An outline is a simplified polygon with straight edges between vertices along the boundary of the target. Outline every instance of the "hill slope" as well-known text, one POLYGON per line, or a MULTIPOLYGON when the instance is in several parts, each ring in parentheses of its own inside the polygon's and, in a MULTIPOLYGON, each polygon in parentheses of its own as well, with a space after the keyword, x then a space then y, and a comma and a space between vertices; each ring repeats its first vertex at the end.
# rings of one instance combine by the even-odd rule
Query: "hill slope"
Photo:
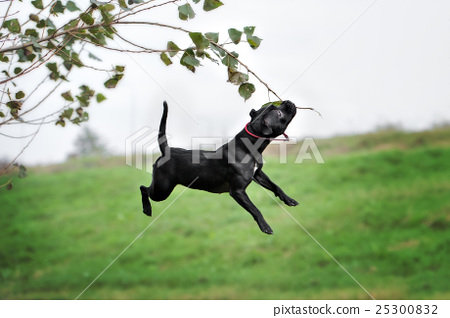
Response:
POLYGON ((317 142, 326 164, 305 163, 295 165, 296 147, 292 148, 286 164, 280 164, 275 156, 267 158, 266 173, 301 205, 295 208, 281 207, 278 200, 254 183, 248 188, 249 195, 275 231, 274 237, 262 234, 250 216, 227 195, 217 195, 178 187, 166 202, 153 203, 154 216, 149 218, 142 214, 139 186, 150 182, 151 176, 116 159, 104 162, 73 162, 58 166, 31 169, 28 178, 17 180, 12 191, 0 190, 0 299, 74 299, 124 250, 123 254, 79 299, 370 299, 369 295, 319 246, 317 241, 376 299, 448 299, 450 292, 448 288, 450 191, 450 129, 442 128, 435 131, 411 134, 394 132, 381 132, 363 136, 343 137, 317 142), (299 225, 285 211, 289 212, 299 225))

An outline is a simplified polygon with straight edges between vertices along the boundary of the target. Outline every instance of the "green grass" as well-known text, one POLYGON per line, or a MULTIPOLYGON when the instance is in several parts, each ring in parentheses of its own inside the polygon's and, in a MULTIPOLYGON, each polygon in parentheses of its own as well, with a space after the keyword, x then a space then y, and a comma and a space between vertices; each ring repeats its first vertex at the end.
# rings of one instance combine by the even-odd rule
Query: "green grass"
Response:
POLYGON ((262 234, 251 217, 226 194, 219 195, 178 187, 167 201, 153 204, 154 216, 150 218, 141 213, 139 186, 150 182, 150 175, 125 165, 123 161, 116 159, 104 162, 73 162, 57 166, 32 168, 27 178, 15 180, 13 191, 0 190, 0 299, 75 299, 150 223, 155 221, 79 299, 366 299, 370 298, 283 209, 285 209, 377 299, 448 299, 450 292, 448 285, 450 200, 450 129, 442 128, 434 131, 419 133, 381 132, 368 135, 336 138, 318 142, 326 164, 293 164, 295 157, 290 157, 287 164, 279 164, 275 158, 268 158, 265 172, 290 195, 301 203, 297 208, 282 207, 255 183, 249 187, 249 194, 275 232, 273 236, 262 234))

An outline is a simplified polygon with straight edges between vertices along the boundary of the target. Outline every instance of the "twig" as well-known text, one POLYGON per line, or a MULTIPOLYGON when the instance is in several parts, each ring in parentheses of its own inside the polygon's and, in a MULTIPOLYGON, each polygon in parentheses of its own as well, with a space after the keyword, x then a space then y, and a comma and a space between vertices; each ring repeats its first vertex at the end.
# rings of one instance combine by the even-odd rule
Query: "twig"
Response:
MULTIPOLYGON (((172 0, 170 1, 169 1, 159 4, 149 7, 134 11, 133 11, 118 18, 117 20, 121 20, 135 14, 145 11, 153 9, 157 7, 163 6, 168 4, 170 3, 174 3, 179 1, 181 0, 172 0)), ((148 1, 150 2, 143 3, 136 6, 132 9, 135 9, 140 6, 142 6, 154 1, 148 1)))
POLYGON ((267 90, 273 94, 281 101, 282 99, 269 87, 267 83, 266 83, 255 73, 246 65, 236 57, 230 52, 221 45, 209 40, 212 44, 218 47, 228 54, 228 55, 232 57, 250 73, 262 84, 267 88, 267 90))
MULTIPOLYGON (((154 22, 142 21, 125 21, 115 20, 111 23, 115 25, 125 24, 148 25, 157 26, 159 27, 168 28, 176 30, 186 32, 184 33, 189 33, 191 32, 187 30, 180 27, 159 23, 154 22)), ((0 52, 1 54, 1 50, 0 52)))
POLYGON ((0 29, 3 28, 4 23, 6 19, 8 16, 8 14, 13 2, 13 0, 11 0, 8 7, 4 17, 3 18, 2 24, 0 25, 0 29))
POLYGON ((0 176, 6 174, 4 173, 9 171, 7 170, 15 163, 17 159, 28 147, 34 139, 40 130, 42 126, 41 124, 25 146, 20 152, 6 167, 1 170, 0 171, 0 176))
POLYGON ((28 135, 22 136, 13 136, 5 134, 0 132, 0 136, 1 135, 8 138, 15 139, 23 139, 31 137, 31 136, 35 134, 33 133, 28 135))
MULTIPOLYGON (((11 180, 12 182, 12 177, 11 179, 7 181, 7 182, 2 185, 0 185, 0 188, 7 186, 9 183, 10 185, 11 180)), ((0 174, 1 176, 1 172, 0 174)))
POLYGON ((295 107, 298 109, 310 110, 315 112, 322 118, 323 118, 320 112, 311 107, 295 107))

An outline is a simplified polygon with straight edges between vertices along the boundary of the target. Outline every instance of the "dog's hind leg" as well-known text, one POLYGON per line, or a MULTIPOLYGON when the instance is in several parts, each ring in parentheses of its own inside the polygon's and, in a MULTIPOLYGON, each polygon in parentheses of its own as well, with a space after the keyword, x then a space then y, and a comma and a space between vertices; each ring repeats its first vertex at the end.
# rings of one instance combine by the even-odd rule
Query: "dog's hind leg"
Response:
POLYGON ((142 186, 140 188, 142 197, 143 213, 149 216, 152 216, 152 209, 149 197, 154 201, 162 201, 166 199, 171 193, 175 187, 163 181, 161 182, 155 182, 155 178, 154 178, 150 187, 142 186))
POLYGON ((145 214, 149 216, 153 215, 152 214, 152 210, 151 205, 149 199, 149 188, 142 185, 140 188, 142 198, 143 212, 145 214))
POLYGON ((154 201, 162 201, 166 199, 170 195, 174 188, 174 186, 170 185, 163 185, 163 186, 152 183, 152 184, 149 189, 149 194, 150 198, 154 201))
POLYGON ((158 167, 155 164, 153 172, 153 176, 151 185, 148 189, 148 193, 150 197, 153 201, 162 201, 166 199, 172 192, 177 183, 174 179, 173 173, 171 169, 166 166, 158 167))

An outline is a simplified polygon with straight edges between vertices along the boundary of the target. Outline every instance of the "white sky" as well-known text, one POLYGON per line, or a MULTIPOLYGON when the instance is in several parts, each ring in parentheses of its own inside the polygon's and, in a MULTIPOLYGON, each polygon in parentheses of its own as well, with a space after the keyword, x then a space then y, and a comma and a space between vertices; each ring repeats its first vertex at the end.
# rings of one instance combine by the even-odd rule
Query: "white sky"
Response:
MULTIPOLYGON (((291 136, 325 137, 340 134, 350 134, 370 131, 387 124, 394 124, 409 130, 424 130, 437 123, 450 121, 450 1, 388 0, 321 0, 286 0, 274 1, 263 0, 231 1, 223 0, 224 6, 209 13, 202 12, 200 5, 192 5, 198 16, 190 22, 179 21, 176 5, 156 10, 144 19, 151 21, 175 24, 193 31, 221 31, 221 40, 227 38, 227 27, 243 28, 248 25, 256 26, 255 34, 263 39, 261 47, 253 52, 245 42, 228 48, 240 52, 240 59, 255 72, 284 99, 288 99, 300 106, 312 106, 322 113, 323 119, 309 111, 300 111, 286 132, 291 136)), ((106 95, 108 99, 101 104, 94 103, 88 109, 90 120, 87 125, 99 134, 111 150, 117 153, 124 153, 126 138, 145 126, 156 130, 159 125, 163 99, 169 102, 168 134, 172 135, 171 146, 190 147, 192 138, 205 137, 231 137, 248 122, 250 110, 268 102, 267 89, 251 77, 258 91, 246 102, 238 95, 236 86, 226 82, 226 68, 205 60, 194 75, 176 62, 168 68, 161 62, 158 55, 131 55, 92 48, 91 51, 106 63, 126 65, 125 77, 115 90, 108 90, 102 87, 107 75, 86 71, 69 75, 73 82, 72 92, 85 81, 106 95)), ((43 164, 63 161, 69 153, 74 151, 74 141, 81 128, 72 125, 62 128, 51 125, 43 126, 33 142, 18 160, 28 164, 43 164)), ((162 32, 156 27, 122 27, 130 37, 155 48, 164 48, 168 40, 173 40, 181 47, 190 45, 189 36, 175 32, 162 32)), ((0 135, 0 158, 14 158, 27 143, 27 139, 11 140, 0 135)), ((38 126, 14 125, 0 128, 1 133, 18 136, 34 133, 38 126)), ((37 118, 61 107, 62 98, 57 96, 28 118, 37 118)), ((31 85, 41 78, 29 76, 24 85, 31 85)), ((77 1, 81 9, 86 1, 77 1)), ((1 3, 0 12, 4 12, 5 4, 1 3)), ((86 63, 95 64, 92 60, 85 58, 86 63)))

